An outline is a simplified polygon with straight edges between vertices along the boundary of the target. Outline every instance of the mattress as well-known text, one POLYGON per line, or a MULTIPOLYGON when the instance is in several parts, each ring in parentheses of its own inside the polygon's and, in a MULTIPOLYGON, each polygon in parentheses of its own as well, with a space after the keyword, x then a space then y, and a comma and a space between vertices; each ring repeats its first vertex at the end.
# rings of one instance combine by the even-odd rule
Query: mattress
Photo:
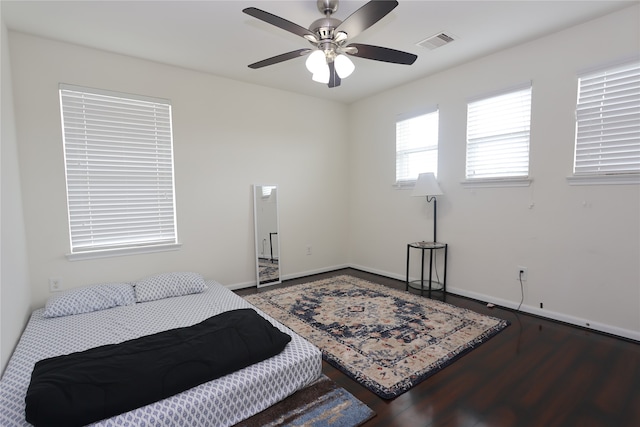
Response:
MULTIPOLYGON (((25 397, 35 363, 42 359, 84 350, 106 344, 113 344, 170 329, 193 325, 222 312, 235 309, 254 307, 228 289, 214 281, 207 281, 207 288, 203 293, 163 299, 88 313, 54 318, 42 318, 43 308, 34 311, 0 381, 0 427, 29 426, 25 419, 25 397)), ((322 364, 321 353, 315 346, 261 311, 255 310, 280 330, 292 336, 292 340, 281 354, 168 398, 93 424, 93 426, 231 426, 263 410, 310 383, 321 374, 322 364)))

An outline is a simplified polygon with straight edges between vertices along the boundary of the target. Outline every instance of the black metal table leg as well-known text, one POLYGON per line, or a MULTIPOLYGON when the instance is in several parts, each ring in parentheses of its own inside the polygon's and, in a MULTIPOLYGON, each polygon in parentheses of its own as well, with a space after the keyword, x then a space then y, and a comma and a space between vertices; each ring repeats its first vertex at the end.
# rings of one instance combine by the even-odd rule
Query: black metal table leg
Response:
POLYGON ((433 249, 429 249, 430 253, 429 272, 429 280, 428 297, 431 298, 432 290, 432 282, 433 262, 433 249))
POLYGON ((443 297, 446 296, 446 285, 447 265, 448 244, 445 244, 444 252, 444 266, 443 285, 442 283, 443 289, 443 297))
POLYGON ((422 256, 421 267, 421 296, 425 295, 424 294, 424 263, 425 253, 423 249, 421 252, 422 256))
POLYGON ((409 289, 409 264, 410 248, 410 244, 408 244, 407 247, 406 269, 406 289, 404 290, 408 291, 409 289))

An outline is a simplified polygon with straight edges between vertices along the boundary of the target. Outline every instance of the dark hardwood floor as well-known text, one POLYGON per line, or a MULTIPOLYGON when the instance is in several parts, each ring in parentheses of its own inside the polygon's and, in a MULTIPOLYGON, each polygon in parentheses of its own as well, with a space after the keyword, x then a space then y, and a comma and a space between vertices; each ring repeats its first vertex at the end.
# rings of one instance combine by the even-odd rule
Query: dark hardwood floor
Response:
MULTIPOLYGON (((512 426, 576 426, 640 427, 640 344, 502 308, 487 308, 485 303, 449 294, 446 298, 447 303, 508 320, 511 325, 488 341, 405 393, 392 400, 383 400, 323 361, 323 372, 375 411, 377 415, 366 423, 364 427, 463 426, 503 427, 512 426)), ((333 272, 287 281, 279 285, 259 289, 253 288, 236 291, 241 296, 345 273, 395 288, 404 289, 404 282, 352 269, 343 269, 333 272)))

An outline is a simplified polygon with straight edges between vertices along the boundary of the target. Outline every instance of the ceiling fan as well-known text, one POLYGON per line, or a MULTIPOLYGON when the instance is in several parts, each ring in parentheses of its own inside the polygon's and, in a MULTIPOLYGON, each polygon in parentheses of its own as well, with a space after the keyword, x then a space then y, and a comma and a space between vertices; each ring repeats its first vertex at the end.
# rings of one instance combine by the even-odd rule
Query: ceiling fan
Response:
POLYGON ((367 59, 392 63, 410 65, 417 59, 416 55, 398 50, 377 46, 347 42, 377 22, 393 10, 398 5, 398 1, 370 1, 342 21, 331 16, 338 10, 338 0, 317 0, 317 8, 325 17, 316 20, 307 29, 285 19, 254 7, 245 8, 242 12, 306 39, 314 47, 300 49, 275 56, 249 65, 253 70, 310 54, 305 64, 313 76, 313 80, 328 84, 329 88, 339 86, 342 79, 348 77, 356 68, 347 55, 367 59))

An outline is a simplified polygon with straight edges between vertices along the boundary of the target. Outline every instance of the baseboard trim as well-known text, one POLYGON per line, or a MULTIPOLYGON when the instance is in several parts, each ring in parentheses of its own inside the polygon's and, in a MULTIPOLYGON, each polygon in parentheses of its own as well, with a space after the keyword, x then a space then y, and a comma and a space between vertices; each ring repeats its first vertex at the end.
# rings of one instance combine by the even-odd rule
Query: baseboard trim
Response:
MULTIPOLYGON (((282 281, 287 280, 310 276, 317 274, 325 273, 346 268, 350 268, 350 265, 343 264, 329 267, 290 274, 282 275, 281 279, 282 281)), ((251 281, 249 282, 244 282, 233 284, 227 285, 223 285, 227 288, 231 290, 236 290, 254 287, 257 285, 256 281, 251 281)))
POLYGON ((317 274, 325 273, 347 268, 351 268, 351 266, 347 264, 342 264, 324 268, 302 272, 295 273, 281 276, 283 280, 287 280, 310 276, 317 274))
POLYGON ((228 285, 222 285, 229 289, 233 291, 234 290, 238 290, 253 287, 257 286, 255 281, 250 281, 252 282, 245 282, 228 285))
POLYGON ((378 275, 398 280, 405 281, 407 276, 403 275, 400 275, 393 273, 381 270, 374 269, 367 267, 353 264, 346 267, 351 268, 378 275))
MULTIPOLYGON (((580 327, 587 330, 591 330, 621 337, 636 341, 640 341, 640 332, 622 328, 573 316, 564 313, 538 308, 524 304, 520 307, 520 311, 526 313, 536 316, 580 327)), ((447 288, 448 292, 457 295, 493 304, 510 309, 515 310, 518 308, 519 302, 515 302, 478 293, 457 288, 447 288)))

